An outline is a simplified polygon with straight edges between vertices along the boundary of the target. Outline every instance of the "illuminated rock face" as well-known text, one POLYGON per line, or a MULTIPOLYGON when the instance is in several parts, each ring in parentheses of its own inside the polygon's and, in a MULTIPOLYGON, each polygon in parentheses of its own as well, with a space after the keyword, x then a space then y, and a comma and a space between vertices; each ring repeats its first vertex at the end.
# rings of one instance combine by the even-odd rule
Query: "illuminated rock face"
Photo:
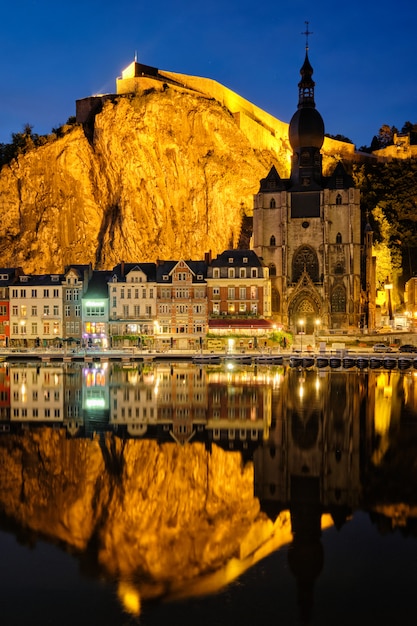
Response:
POLYGON ((232 557, 244 557, 271 533, 271 523, 260 511, 259 502, 253 495, 253 465, 242 466, 240 453, 227 453, 215 446, 210 454, 202 444, 179 446, 173 443, 161 445, 151 440, 121 440, 109 435, 104 444, 86 439, 67 440, 65 433, 46 428, 20 435, 0 438, 0 510, 23 527, 39 532, 53 540, 59 540, 80 550, 85 550, 94 536, 97 547, 97 558, 105 572, 122 579, 143 574, 160 584, 189 579, 222 566, 232 557))
POLYGON ((26 272, 38 273, 61 270, 65 264, 92 262, 96 268, 108 268, 120 261, 154 261, 159 258, 203 258, 205 251, 220 252, 238 243, 242 211, 251 212, 252 198, 271 163, 271 154, 257 154, 228 111, 214 100, 170 89, 134 97, 121 97, 116 105, 108 101, 95 120, 94 136, 90 144, 81 127, 77 125, 64 136, 23 156, 2 170, 0 176, 0 207, 2 218, 0 229, 0 266, 22 266, 26 272))
POLYGON ((88 140, 81 126, 66 127, 66 135, 20 157, 0 172, 0 266, 22 266, 26 273, 59 272, 66 264, 91 262, 96 269, 109 269, 122 260, 127 262, 148 261, 154 262, 158 259, 202 258, 210 249, 214 255, 238 244, 243 214, 252 214, 253 196, 259 190, 259 182, 274 163, 282 176, 288 175, 290 156, 287 126, 280 121, 269 150, 265 148, 265 129, 246 118, 233 114, 213 98, 188 90, 168 88, 161 91, 151 89, 135 96, 123 95, 114 103, 110 98, 96 117, 92 136, 88 140))

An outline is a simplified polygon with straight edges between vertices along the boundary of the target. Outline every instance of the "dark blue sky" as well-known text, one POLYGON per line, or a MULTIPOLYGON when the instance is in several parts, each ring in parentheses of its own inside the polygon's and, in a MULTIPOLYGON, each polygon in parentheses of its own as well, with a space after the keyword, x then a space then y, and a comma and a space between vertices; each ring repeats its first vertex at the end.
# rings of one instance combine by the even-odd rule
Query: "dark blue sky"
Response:
POLYGON ((405 121, 417 122, 417 4, 408 0, 351 0, 348 4, 331 1, 280 0, 208 0, 203 3, 187 0, 24 0, 14 3, 5 1, 2 6, 0 46, 0 142, 10 142, 12 132, 20 132, 28 122, 38 134, 46 134, 75 114, 75 100, 97 93, 115 92, 115 79, 137 54, 139 61, 165 70, 212 78, 230 88, 284 122, 289 122, 297 106, 299 71, 304 59, 305 39, 302 34, 307 19, 312 34, 309 40, 309 54, 316 84, 316 106, 324 118, 326 132, 348 136, 357 146, 368 145, 383 123, 401 128, 405 121))

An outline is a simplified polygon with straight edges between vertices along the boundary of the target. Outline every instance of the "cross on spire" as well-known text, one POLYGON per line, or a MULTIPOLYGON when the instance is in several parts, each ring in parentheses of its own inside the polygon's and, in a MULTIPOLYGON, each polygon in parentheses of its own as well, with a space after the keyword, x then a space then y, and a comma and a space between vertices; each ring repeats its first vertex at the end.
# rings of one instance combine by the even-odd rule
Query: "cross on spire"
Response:
POLYGON ((305 31, 300 34, 307 36, 306 37, 306 52, 309 48, 308 41, 308 36, 313 34, 313 32, 311 31, 309 31, 309 21, 305 21, 306 29, 305 31))

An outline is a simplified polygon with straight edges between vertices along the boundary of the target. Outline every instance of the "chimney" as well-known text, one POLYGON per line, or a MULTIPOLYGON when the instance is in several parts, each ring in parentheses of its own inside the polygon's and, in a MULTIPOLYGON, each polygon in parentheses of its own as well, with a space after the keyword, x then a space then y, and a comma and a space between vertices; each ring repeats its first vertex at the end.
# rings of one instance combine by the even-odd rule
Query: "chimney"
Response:
POLYGON ((210 250, 209 252, 205 252, 204 259, 207 264, 210 264, 212 260, 212 251, 210 250))
POLYGON ((122 260, 120 264, 121 270, 121 277, 124 278, 125 276, 125 262, 123 261, 122 260))

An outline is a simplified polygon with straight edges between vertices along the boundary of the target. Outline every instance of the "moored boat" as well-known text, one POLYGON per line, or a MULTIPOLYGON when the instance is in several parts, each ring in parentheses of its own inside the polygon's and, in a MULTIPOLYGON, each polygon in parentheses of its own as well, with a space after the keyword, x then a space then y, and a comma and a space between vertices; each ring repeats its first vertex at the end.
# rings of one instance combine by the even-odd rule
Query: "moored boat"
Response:
POLYGON ((342 360, 341 358, 336 356, 331 356, 329 362, 331 368, 340 368, 342 364, 342 360))

